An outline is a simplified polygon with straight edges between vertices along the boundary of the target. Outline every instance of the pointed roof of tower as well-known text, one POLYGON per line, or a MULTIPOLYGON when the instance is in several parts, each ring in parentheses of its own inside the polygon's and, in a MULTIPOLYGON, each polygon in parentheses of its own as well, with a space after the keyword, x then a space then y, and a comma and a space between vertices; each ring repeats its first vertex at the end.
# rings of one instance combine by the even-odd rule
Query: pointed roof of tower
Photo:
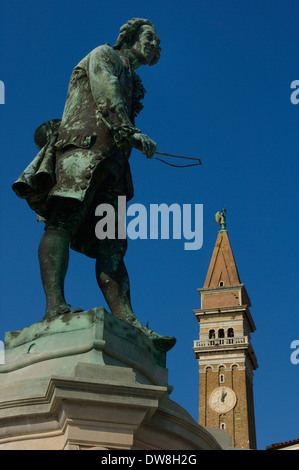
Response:
POLYGON ((218 287, 221 285, 225 286, 241 284, 240 278, 236 264, 226 228, 225 220, 218 218, 222 214, 218 213, 216 215, 216 221, 222 226, 222 230, 219 231, 215 246, 213 252, 208 271, 204 285, 204 288, 218 287))

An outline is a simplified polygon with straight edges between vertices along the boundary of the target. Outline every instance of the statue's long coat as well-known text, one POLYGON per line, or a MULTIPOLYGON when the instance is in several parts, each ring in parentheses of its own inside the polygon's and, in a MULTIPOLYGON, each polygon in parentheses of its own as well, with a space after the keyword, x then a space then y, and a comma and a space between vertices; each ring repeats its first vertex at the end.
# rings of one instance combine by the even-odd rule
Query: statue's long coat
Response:
POLYGON ((87 191, 95 182, 93 176, 98 172, 101 165, 110 165, 112 172, 122 175, 124 183, 124 191, 129 201, 133 196, 133 187, 128 160, 132 149, 126 141, 126 137, 139 130, 135 128, 134 117, 142 107, 139 101, 143 96, 145 91, 137 74, 129 69, 129 65, 123 62, 118 52, 107 44, 96 48, 87 55, 74 69, 70 80, 67 97, 61 123, 59 129, 46 144, 13 185, 13 189, 19 197, 24 198, 41 219, 46 220, 48 215, 49 201, 54 197, 74 198, 83 202, 87 191), (72 149, 72 152, 64 152, 66 149, 72 149))

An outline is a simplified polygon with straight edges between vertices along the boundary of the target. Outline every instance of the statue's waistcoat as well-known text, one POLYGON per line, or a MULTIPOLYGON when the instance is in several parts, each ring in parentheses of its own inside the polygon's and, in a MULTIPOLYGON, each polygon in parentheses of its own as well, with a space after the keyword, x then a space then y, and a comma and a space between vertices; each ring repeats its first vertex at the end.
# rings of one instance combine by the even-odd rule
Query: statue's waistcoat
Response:
POLYGON ((132 98, 133 88, 132 77, 128 70, 124 67, 118 54, 109 46, 100 46, 80 62, 73 71, 70 82, 64 111, 56 143, 56 175, 57 183, 51 190, 50 195, 66 196, 71 192, 71 196, 83 201, 86 191, 93 180, 92 176, 99 164, 108 159, 113 161, 113 169, 118 167, 120 173, 129 170, 127 162, 132 148, 122 142, 121 148, 119 144, 124 137, 135 131, 132 115, 132 98), (64 155, 69 146, 73 146, 71 153, 67 152, 67 161, 64 155), (88 153, 82 149, 92 149, 88 153))

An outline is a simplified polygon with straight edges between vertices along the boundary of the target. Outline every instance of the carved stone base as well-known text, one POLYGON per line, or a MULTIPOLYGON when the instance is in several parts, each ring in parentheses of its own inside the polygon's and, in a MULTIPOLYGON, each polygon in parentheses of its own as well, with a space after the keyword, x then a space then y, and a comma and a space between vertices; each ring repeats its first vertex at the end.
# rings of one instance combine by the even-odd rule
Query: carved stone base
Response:
POLYGON ((168 384, 168 372, 166 368, 166 354, 154 346, 150 340, 134 327, 112 316, 103 309, 98 307, 88 311, 66 315, 50 320, 45 320, 18 331, 5 334, 5 364, 0 366, 0 450, 121 449, 221 449, 230 444, 224 440, 224 445, 207 430, 197 424, 187 412, 168 397, 172 389, 168 384))

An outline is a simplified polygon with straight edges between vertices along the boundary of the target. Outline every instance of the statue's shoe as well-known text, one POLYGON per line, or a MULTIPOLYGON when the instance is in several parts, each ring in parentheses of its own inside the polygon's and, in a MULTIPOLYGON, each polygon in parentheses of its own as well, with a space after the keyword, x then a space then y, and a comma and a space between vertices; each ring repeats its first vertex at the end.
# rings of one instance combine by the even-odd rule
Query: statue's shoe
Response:
POLYGON ((69 304, 63 304, 58 307, 50 310, 47 310, 45 315, 43 318, 43 320, 51 319, 56 317, 62 315, 70 313, 76 313, 83 312, 83 309, 79 308, 74 308, 76 309, 71 310, 71 305, 69 304))
POLYGON ((176 338, 173 336, 166 336, 160 335, 152 331, 152 332, 147 335, 148 338, 157 346, 161 349, 165 351, 169 351, 176 343, 176 338))
POLYGON ((76 308, 70 311, 72 312, 69 313, 79 313, 84 311, 84 310, 80 308, 76 308))
POLYGON ((176 343, 176 338, 173 336, 169 336, 161 335, 155 332, 148 327, 148 325, 144 326, 143 327, 140 323, 140 327, 138 324, 139 323, 138 319, 135 326, 143 332, 156 346, 165 351, 169 351, 176 343))

